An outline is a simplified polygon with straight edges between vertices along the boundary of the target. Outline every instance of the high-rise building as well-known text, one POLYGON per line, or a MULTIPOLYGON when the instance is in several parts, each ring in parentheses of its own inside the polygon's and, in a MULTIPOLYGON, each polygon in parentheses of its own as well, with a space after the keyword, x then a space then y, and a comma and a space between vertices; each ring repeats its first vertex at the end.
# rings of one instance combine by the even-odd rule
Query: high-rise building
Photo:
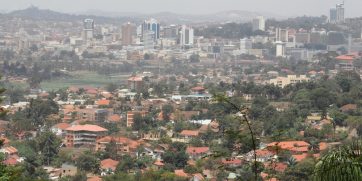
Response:
POLYGON ((345 13, 344 2, 340 4, 336 4, 336 7, 335 8, 331 8, 330 11, 330 22, 333 23, 337 23, 344 22, 345 18, 345 13))
POLYGON ((276 57, 284 57, 285 55, 285 43, 280 41, 277 41, 276 44, 276 57))
POLYGON ((241 53, 245 54, 249 51, 248 50, 252 49, 252 41, 251 39, 243 38, 245 39, 241 39, 240 42, 240 49, 241 53))
POLYGON ((84 40, 88 40, 93 39, 94 33, 94 20, 92 19, 85 19, 83 22, 83 34, 84 32, 83 36, 84 40))
POLYGON ((288 33, 288 30, 286 29, 276 28, 275 35, 275 41, 288 42, 288 35, 289 37, 288 33))
POLYGON ((177 39, 178 33, 178 26, 174 25, 169 25, 171 26, 164 27, 163 30, 163 38, 172 39, 177 39))
POLYGON ((263 16, 259 16, 257 17, 252 20, 252 25, 253 31, 254 31, 258 30, 265 31, 265 21, 263 16))
POLYGON ((127 23, 122 25, 122 45, 131 45, 133 41, 133 35, 135 30, 135 26, 129 22, 127 23))
POLYGON ((145 30, 143 33, 143 41, 144 49, 146 50, 150 50, 154 49, 155 45, 155 32, 149 30, 145 30))
POLYGON ((187 46, 192 46, 194 42, 194 30, 190 27, 186 27, 188 26, 184 25, 181 27, 180 34, 180 44, 182 47, 187 46))
POLYGON ((158 21, 154 19, 149 19, 151 20, 145 20, 143 24, 142 25, 142 36, 144 36, 144 33, 148 31, 150 31, 154 32, 154 41, 155 41, 160 38, 160 25, 158 21))

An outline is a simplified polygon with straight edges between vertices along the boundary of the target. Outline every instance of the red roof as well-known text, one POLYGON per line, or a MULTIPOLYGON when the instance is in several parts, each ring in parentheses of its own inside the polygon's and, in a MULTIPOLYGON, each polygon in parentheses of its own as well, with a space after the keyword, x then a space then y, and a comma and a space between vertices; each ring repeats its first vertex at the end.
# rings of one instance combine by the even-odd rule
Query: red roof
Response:
POLYGON ((17 160, 14 158, 11 157, 7 159, 2 162, 6 165, 16 165, 17 164, 17 160))
POLYGON ((59 123, 54 126, 55 127, 59 129, 64 130, 72 125, 69 124, 67 123, 59 123))
POLYGON ((102 181, 102 178, 101 178, 97 176, 94 176, 89 178, 88 177, 87 181, 102 181))
POLYGON ((264 166, 267 168, 272 168, 279 172, 284 172, 287 167, 288 167, 286 163, 282 163, 278 162, 279 163, 272 162, 274 163, 267 162, 263 164, 265 165, 264 166))
POLYGON ((187 147, 186 152, 191 155, 194 154, 198 154, 205 153, 209 152, 209 147, 187 147))
POLYGON ((308 157, 308 154, 306 153, 302 153, 304 154, 294 155, 291 156, 295 158, 297 162, 299 162, 303 160, 308 157))
POLYGON ((104 169, 112 169, 110 170, 115 171, 117 166, 119 162, 119 161, 114 160, 110 159, 104 159, 106 160, 102 160, 101 163, 101 168, 104 169))
POLYGON ((236 165, 240 165, 242 162, 242 160, 238 159, 223 159, 221 162, 226 165, 232 164, 236 165))
POLYGON ((129 146, 131 149, 135 149, 141 144, 139 143, 138 142, 125 137, 117 137, 107 136, 102 138, 101 138, 96 141, 98 143, 102 142, 104 143, 108 143, 112 140, 116 142, 117 143, 125 144, 129 146))
POLYGON ((121 118, 118 114, 114 114, 110 116, 109 116, 108 120, 114 122, 118 122, 122 119, 121 118))
POLYGON ((154 165, 159 166, 164 166, 164 163, 162 161, 158 160, 155 162, 154 161, 154 165))
POLYGON ((97 132, 101 132, 108 131, 108 130, 102 127, 95 125, 86 124, 84 125, 75 125, 70 127, 65 130, 68 131, 86 131, 97 132))
POLYGON ((307 152, 308 150, 309 143, 308 143, 304 141, 283 141, 281 142, 273 142, 268 144, 267 146, 270 147, 278 146, 280 148, 284 150, 286 150, 298 152, 307 152))
POLYGON ((319 145, 319 150, 322 151, 327 149, 328 148, 328 144, 325 142, 320 142, 319 145))
POLYGON ((201 86, 198 86, 194 87, 190 90, 197 91, 201 91, 205 90, 205 88, 201 86))
POLYGON ((180 134, 184 136, 198 136, 199 135, 199 131, 197 130, 183 130, 180 134))
POLYGON ((142 81, 143 80, 142 77, 134 76, 135 77, 131 77, 127 80, 130 81, 142 81))
POLYGON ((179 170, 174 170, 175 175, 181 177, 188 177, 188 174, 184 172, 185 171, 181 169, 179 170))
POLYGON ((352 61, 356 58, 354 56, 350 55, 341 55, 336 57, 337 60, 346 61, 352 61))
POLYGON ((11 146, 9 146, 2 149, 6 152, 4 153, 13 154, 14 154, 18 152, 18 151, 15 147, 11 146))
POLYGON ((110 100, 102 99, 103 100, 98 100, 96 104, 100 106, 108 106, 110 104, 110 100))

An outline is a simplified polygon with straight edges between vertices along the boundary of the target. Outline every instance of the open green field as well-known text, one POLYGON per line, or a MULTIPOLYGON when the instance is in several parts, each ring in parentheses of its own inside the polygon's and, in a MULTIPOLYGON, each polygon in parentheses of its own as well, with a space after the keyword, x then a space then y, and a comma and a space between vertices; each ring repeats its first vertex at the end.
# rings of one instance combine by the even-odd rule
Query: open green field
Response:
POLYGON ((99 87, 103 87, 109 83, 113 83, 120 84, 125 82, 129 75, 115 75, 110 76, 100 75, 95 72, 80 71, 78 72, 72 72, 69 74, 73 77, 59 79, 55 79, 50 81, 46 81, 41 83, 41 88, 48 91, 62 89, 60 88, 65 88, 71 86, 86 86, 99 87))

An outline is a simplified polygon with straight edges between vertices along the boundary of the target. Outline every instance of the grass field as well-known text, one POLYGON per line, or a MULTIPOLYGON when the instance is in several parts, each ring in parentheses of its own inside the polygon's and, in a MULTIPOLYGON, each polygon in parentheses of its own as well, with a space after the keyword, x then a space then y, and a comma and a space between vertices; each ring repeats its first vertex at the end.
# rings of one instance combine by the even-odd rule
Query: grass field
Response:
POLYGON ((129 75, 124 75, 110 76, 100 75, 94 72, 91 72, 81 71, 79 72, 72 72, 71 75, 72 77, 47 81, 41 83, 41 88, 48 91, 62 89, 60 88, 65 88, 71 86, 86 86, 99 87, 103 87, 108 84, 111 83, 115 83, 119 84, 123 83, 127 79, 129 75))

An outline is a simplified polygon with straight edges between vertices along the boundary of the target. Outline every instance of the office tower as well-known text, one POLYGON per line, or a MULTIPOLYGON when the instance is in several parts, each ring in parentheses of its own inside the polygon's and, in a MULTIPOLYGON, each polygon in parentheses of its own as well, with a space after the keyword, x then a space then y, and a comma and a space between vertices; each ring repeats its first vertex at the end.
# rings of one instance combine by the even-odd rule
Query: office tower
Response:
POLYGON ((85 19, 83 23, 83 34, 84 32, 83 36, 84 40, 88 40, 93 39, 94 33, 94 20, 92 19, 85 19))
POLYGON ((279 57, 279 56, 284 57, 285 55, 285 43, 280 41, 277 41, 276 44, 276 56, 279 57))
POLYGON ((344 3, 344 2, 340 4, 336 4, 336 7, 335 8, 331 8, 330 11, 330 22, 333 23, 337 23, 344 22, 345 18, 344 13, 345 15, 344 3))
POLYGON ((295 34, 295 39, 296 43, 310 43, 310 33, 304 32, 299 32, 295 34))
POLYGON ((178 36, 178 27, 175 25, 169 25, 171 26, 164 27, 163 32, 163 38, 172 39, 176 39, 178 36))
POLYGON ((252 48, 252 41, 251 39, 243 38, 245 39, 241 39, 240 42, 240 49, 241 53, 246 54, 250 48, 251 50, 252 48))
POLYGON ((275 36, 275 41, 288 42, 288 30, 286 29, 276 28, 276 33, 275 31, 276 38, 275 36))
POLYGON ((143 33, 143 39, 144 49, 146 50, 150 50, 154 49, 155 41, 155 32, 149 30, 145 30, 143 33))
POLYGON ((135 30, 135 26, 129 22, 127 23, 122 25, 122 45, 128 46, 126 45, 131 45, 133 41, 133 35, 135 30))
POLYGON ((253 31, 254 31, 258 30, 265 31, 265 21, 263 16, 259 16, 257 17, 252 20, 252 25, 253 31))
POLYGON ((188 26, 184 25, 181 27, 180 34, 180 44, 182 47, 187 46, 192 46, 194 42, 194 30, 190 27, 186 27, 188 26))
POLYGON ((143 24, 142 25, 142 36, 144 36, 144 32, 151 31, 155 32, 154 33, 154 41, 155 41, 160 38, 160 25, 158 21, 154 19, 149 19, 151 20, 145 20, 143 24))

